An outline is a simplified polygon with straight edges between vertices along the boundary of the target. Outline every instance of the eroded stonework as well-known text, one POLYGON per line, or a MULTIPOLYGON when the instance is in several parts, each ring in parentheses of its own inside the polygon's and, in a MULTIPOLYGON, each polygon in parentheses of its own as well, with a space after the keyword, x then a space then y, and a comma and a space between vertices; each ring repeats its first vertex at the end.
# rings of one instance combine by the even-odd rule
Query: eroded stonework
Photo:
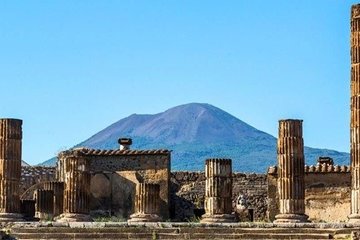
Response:
POLYGON ((204 223, 229 222, 235 222, 235 217, 232 213, 232 164, 231 159, 207 159, 205 162, 205 200, 204 205, 205 209, 205 213, 202 217, 201 222, 204 223))
POLYGON ((304 175, 304 148, 302 134, 302 120, 279 120, 279 134, 277 143, 278 165, 278 178, 277 182, 279 199, 279 214, 275 216, 275 222, 277 223, 286 222, 284 223, 306 222, 308 217, 305 213, 305 206, 304 202, 305 198, 304 175))
POLYGON ((350 154, 351 174, 352 178, 351 203, 351 213, 349 216, 349 222, 360 222, 360 20, 359 15, 360 5, 353 5, 351 11, 351 80, 351 112, 350 135, 350 154))
POLYGON ((82 148, 72 150, 63 152, 59 155, 58 175, 60 182, 65 180, 64 160, 69 156, 74 156, 85 159, 89 164, 89 171, 91 176, 89 188, 90 196, 90 214, 94 216, 106 216, 113 215, 127 219, 134 213, 136 186, 141 183, 148 183, 159 184, 160 188, 160 214, 163 219, 169 219, 169 191, 170 169, 170 151, 166 150, 101 150, 82 148))
MULTIPOLYGON (((309 220, 316 222, 342 222, 347 221, 347 217, 350 213, 351 189, 351 176, 349 166, 344 166, 323 164, 321 165, 317 165, 305 166, 305 174, 304 178, 305 182, 305 214, 309 216, 309 220)), ((275 215, 279 213, 278 189, 277 186, 278 171, 277 167, 270 167, 268 171, 267 180, 268 194, 267 192, 268 200, 268 218, 271 222, 275 219, 275 215)))
POLYGON ((21 173, 22 138, 22 120, 14 119, 0 119, 0 195, 1 199, 0 204, 0 221, 13 221, 20 220, 22 217, 20 213, 20 202, 19 189, 21 173))

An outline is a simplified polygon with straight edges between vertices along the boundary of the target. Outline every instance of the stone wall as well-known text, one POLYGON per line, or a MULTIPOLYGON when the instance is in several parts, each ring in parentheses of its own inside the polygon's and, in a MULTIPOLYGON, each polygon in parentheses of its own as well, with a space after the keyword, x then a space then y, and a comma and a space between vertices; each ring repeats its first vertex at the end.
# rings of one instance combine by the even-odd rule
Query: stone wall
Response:
MULTIPOLYGON (((137 175, 134 171, 121 171, 114 173, 110 171, 93 173, 91 181, 91 186, 92 200, 89 207, 96 213, 95 209, 100 209, 99 213, 110 211, 121 216, 125 217, 131 213, 133 206, 132 200, 135 193, 132 188, 127 184, 123 185, 129 179, 136 182, 140 176, 144 176, 153 177, 139 172, 137 175), (128 199, 125 201, 120 201, 122 205, 117 205, 117 198, 128 199), (108 199, 112 197, 114 204, 108 199), (117 188, 122 185, 126 187, 117 188)), ((178 221, 195 220, 195 215, 201 216, 204 212, 203 208, 205 188, 205 176, 203 172, 172 172, 170 182, 171 217, 178 221)), ((240 194, 248 196, 248 203, 249 207, 254 209, 254 220, 264 220, 266 217, 266 202, 267 186, 265 174, 251 174, 233 173, 233 198, 234 212, 236 209, 236 200, 240 194)), ((31 197, 33 193, 37 188, 36 186, 30 189, 34 184, 38 184, 42 182, 55 180, 55 168, 47 167, 22 167, 22 173, 21 184, 22 194, 26 189, 30 190, 27 198, 31 197)), ((153 172, 154 180, 163 174, 161 171, 153 172)), ((101 166, 97 166, 99 170, 101 166)), ((37 185, 41 188, 43 186, 37 185)))
MULTIPOLYGON (((170 191, 171 199, 171 214, 173 219, 180 221, 189 221, 196 220, 196 218, 201 216, 204 212, 205 177, 204 172, 171 172, 171 179, 170 191)), ((266 219, 267 203, 267 189, 266 174, 253 174, 233 173, 233 208, 235 212, 239 210, 238 197, 241 195, 246 196, 248 209, 253 209, 253 217, 255 221, 261 221, 266 219)), ((249 220, 247 219, 239 219, 242 220, 249 220)))
MULTIPOLYGON (((305 210, 311 221, 339 222, 347 220, 347 216, 350 212, 350 174, 348 166, 344 166, 328 171, 315 166, 305 166, 305 210)), ((276 171, 267 175, 263 174, 250 174, 234 173, 233 186, 233 200, 234 210, 236 210, 236 200, 240 194, 247 195, 249 208, 254 208, 254 220, 258 221, 270 219, 272 221, 278 210, 276 194, 277 187, 276 178, 276 171)), ((205 177, 203 172, 172 172, 170 182, 170 203, 171 217, 178 221, 195 220, 195 216, 201 216, 204 212, 203 208, 205 188, 205 177)), ((111 204, 106 199, 113 194, 115 199, 122 196, 127 196, 128 200, 124 202, 122 209, 130 208, 124 215, 130 214, 132 207, 132 198, 134 193, 122 195, 126 189, 119 191, 109 183, 111 178, 117 178, 118 184, 122 184, 122 175, 129 179, 130 174, 133 181, 137 181, 137 175, 131 171, 124 171, 120 173, 97 173, 92 176, 92 188, 93 200, 91 208, 95 210, 97 206, 102 205, 101 209, 107 208, 116 210, 117 206, 111 204)), ((21 195, 27 189, 36 184, 42 182, 55 180, 55 168, 47 167, 37 167, 22 167, 21 186, 21 195)), ((28 195, 30 197, 36 188, 33 188, 28 195)))
MULTIPOLYGON (((319 166, 305 166, 305 214, 309 215, 309 220, 315 222, 342 222, 347 221, 347 217, 350 213, 351 175, 349 166, 317 165, 319 166)), ((277 173, 276 168, 269 168, 268 175, 268 218, 272 221, 277 213, 279 212, 277 194, 277 173)))
POLYGON ((160 185, 160 211, 161 215, 165 220, 169 218, 169 190, 170 168, 170 152, 166 150, 103 150, 80 148, 60 153, 59 158, 58 172, 59 180, 63 181, 65 174, 62 162, 67 156, 80 156, 90 162, 91 181, 90 186, 90 214, 94 216, 107 215, 115 215, 127 219, 134 211, 134 202, 137 183, 154 183, 160 185))
MULTIPOLYGON (((55 167, 30 166, 22 166, 21 171, 20 195, 20 196, 24 194, 25 191, 34 185, 42 182, 49 181, 55 181, 56 169, 55 167)), ((29 198, 27 195, 24 199, 29 198)), ((32 193, 28 195, 32 195, 32 193)))

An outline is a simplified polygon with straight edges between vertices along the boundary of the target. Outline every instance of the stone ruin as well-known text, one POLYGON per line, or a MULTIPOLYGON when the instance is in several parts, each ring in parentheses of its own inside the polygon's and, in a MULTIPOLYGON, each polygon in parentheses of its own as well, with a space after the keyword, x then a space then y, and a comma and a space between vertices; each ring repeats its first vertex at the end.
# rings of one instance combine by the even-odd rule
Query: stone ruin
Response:
POLYGON ((304 177, 304 147, 302 135, 302 120, 279 120, 279 132, 277 148, 278 160, 278 181, 279 207, 280 213, 275 216, 275 222, 287 222, 291 223, 300 222, 306 222, 308 217, 305 213, 305 206, 304 202, 305 198, 304 177))
MULTIPOLYGON (((22 120, 14 119, 0 119, 0 223, 37 220, 44 221, 52 220, 57 222, 57 226, 74 228, 73 222, 90 222, 98 216, 103 217, 117 216, 128 220, 126 225, 109 225, 130 227, 139 223, 164 221, 170 219, 176 220, 181 211, 189 210, 189 216, 201 217, 200 224, 194 233, 187 224, 179 225, 174 224, 162 225, 151 235, 151 239, 157 239, 157 234, 161 234, 162 240, 170 230, 184 238, 206 239, 198 236, 210 236, 200 228, 211 226, 204 231, 210 231, 212 235, 230 234, 236 238, 268 238, 272 235, 284 239, 296 238, 305 239, 336 238, 341 236, 359 240, 360 214, 360 4, 351 6, 351 83, 350 166, 336 166, 332 158, 320 157, 316 166, 305 166, 302 130, 302 120, 290 119, 279 121, 279 133, 277 143, 277 166, 270 167, 266 176, 258 176, 260 184, 254 189, 264 193, 255 202, 252 194, 246 194, 246 186, 250 186, 251 177, 232 174, 231 159, 206 159, 205 164, 205 173, 170 173, 171 152, 167 150, 131 150, 132 139, 126 138, 119 139, 120 148, 116 150, 77 148, 59 153, 56 177, 53 169, 49 168, 39 178, 33 179, 34 169, 21 168, 22 132, 22 120), (273 223, 249 225, 238 223, 244 221, 261 219, 273 223), (339 220, 348 222, 330 225, 310 222, 315 221, 320 222, 325 219, 331 221, 339 220), (226 227, 231 226, 231 231, 217 228, 219 226, 226 227), (256 231, 247 231, 248 227, 255 227, 256 231), (185 235, 180 235, 183 230, 185 235)), ((133 237, 132 232, 115 232, 118 239, 133 237)), ((13 227, 16 235, 21 237, 23 225, 13 227)), ((64 227, 66 236, 74 236, 77 234, 64 227)), ((46 228, 43 237, 51 230, 46 228)), ((146 230, 139 230, 148 237, 146 230)), ((24 234, 32 235, 31 231, 24 234)))
POLYGON ((206 179, 205 192, 205 213, 202 217, 201 222, 205 223, 228 222, 234 222, 235 218, 232 214, 233 210, 232 203, 232 164, 231 159, 206 159, 205 175, 206 179))

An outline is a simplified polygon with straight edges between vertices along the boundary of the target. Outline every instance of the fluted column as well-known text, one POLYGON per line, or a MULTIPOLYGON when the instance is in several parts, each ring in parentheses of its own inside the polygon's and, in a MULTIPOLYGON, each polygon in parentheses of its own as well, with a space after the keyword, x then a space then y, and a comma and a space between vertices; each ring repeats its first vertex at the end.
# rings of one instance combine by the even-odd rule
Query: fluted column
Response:
POLYGON ((57 216, 58 216, 63 213, 64 192, 64 182, 49 181, 51 182, 46 182, 44 185, 44 189, 47 190, 52 190, 53 192, 53 213, 54 217, 57 216))
POLYGON ((67 155, 62 161, 64 169, 64 193, 63 212, 60 216, 59 221, 91 221, 89 214, 90 186, 90 182, 91 176, 89 170, 90 165, 89 160, 85 158, 80 156, 72 156, 67 155))
POLYGON ((351 212, 348 217, 350 222, 360 222, 360 4, 356 5, 353 5, 351 9, 351 104, 350 143, 350 153, 351 175, 352 180, 351 181, 351 212))
POLYGON ((156 222, 161 221, 159 206, 160 202, 160 184, 140 183, 136 185, 135 206, 135 213, 130 216, 129 222, 156 222))
POLYGON ((0 221, 18 221, 22 219, 22 215, 20 213, 20 207, 19 188, 21 173, 22 136, 22 120, 14 119, 0 119, 0 221))
POLYGON ((35 193, 35 217, 41 220, 52 220, 53 216, 53 200, 54 196, 52 190, 49 190, 37 189, 35 193))
POLYGON ((205 194, 205 213, 202 217, 201 222, 205 223, 228 222, 233 222, 235 219, 233 214, 232 216, 232 163, 231 159, 207 159, 205 163, 205 175, 206 179, 205 194))
POLYGON ((276 215, 275 223, 286 222, 307 222, 308 217, 305 213, 305 205, 304 201, 305 197, 304 176, 304 148, 302 134, 302 120, 279 120, 279 134, 277 144, 278 166, 278 189, 280 214, 276 215))

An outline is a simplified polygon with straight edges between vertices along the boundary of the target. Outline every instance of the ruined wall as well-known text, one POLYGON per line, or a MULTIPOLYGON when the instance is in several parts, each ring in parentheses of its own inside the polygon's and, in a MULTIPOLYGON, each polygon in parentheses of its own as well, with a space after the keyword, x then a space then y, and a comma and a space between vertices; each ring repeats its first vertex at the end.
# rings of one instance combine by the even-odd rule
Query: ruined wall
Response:
MULTIPOLYGON (((340 222, 347 221, 347 217, 350 213, 351 175, 349 166, 332 166, 325 165, 323 166, 305 166, 305 212, 309 217, 309 221, 318 222, 322 221, 327 222, 340 222)), ((279 212, 278 208, 277 189, 277 175, 276 168, 270 168, 268 172, 268 217, 273 222, 275 215, 279 212)))
MULTIPOLYGON (((41 182, 50 181, 54 181, 55 179, 56 168, 54 167, 31 166, 30 166, 22 166, 21 171, 20 195, 20 196, 28 189, 32 186, 41 182)), ((28 195, 32 195, 32 193, 28 195)))
POLYGON ((86 158, 90 163, 91 180, 90 187, 91 198, 90 201, 90 214, 94 216, 105 215, 115 215, 127 219, 134 211, 134 204, 136 184, 145 182, 148 183, 155 183, 160 185, 160 211, 161 215, 165 220, 169 218, 169 190, 170 168, 170 152, 166 150, 100 150, 83 148, 61 153, 59 156, 59 179, 62 180, 65 174, 61 162, 70 154, 78 155, 86 158))
MULTIPOLYGON (((308 165, 305 169, 305 208, 306 214, 310 216, 310 220, 315 221, 338 222, 347 220, 347 216, 350 212, 350 173, 348 168, 340 167, 329 172, 321 172, 321 168, 313 167, 312 170, 308 165)), ((133 206, 132 200, 135 193, 133 190, 135 186, 128 183, 138 181, 137 179, 142 176, 141 171, 137 174, 132 171, 120 171, 115 173, 110 172, 94 173, 92 177, 91 191, 93 196, 91 204, 93 210, 100 206, 100 209, 109 209, 115 212, 119 209, 117 214, 129 215, 133 206), (111 201, 107 201, 113 195, 113 200, 121 198, 128 200, 122 202, 121 207, 111 205, 111 201), (114 180, 117 184, 110 184, 114 180), (125 179, 132 179, 131 182, 125 179)), ((248 174, 234 173, 233 186, 233 203, 235 211, 237 197, 241 194, 248 195, 249 207, 255 209, 254 214, 255 220, 264 220, 268 219, 273 220, 278 211, 276 194, 277 186, 277 181, 276 171, 267 175, 263 174, 248 174)), ((205 177, 203 172, 172 172, 170 182, 170 201, 172 202, 170 206, 171 216, 177 220, 194 219, 195 214, 200 215, 204 213, 203 208, 205 188, 205 177)), ((55 168, 45 167, 22 167, 21 186, 21 193, 34 184, 41 182, 54 180, 55 174, 55 168)), ((161 174, 161 171, 154 171, 153 174, 161 174)))
POLYGON ((169 170, 168 166, 170 162, 169 156, 163 155, 139 155, 137 156, 125 156, 103 157, 99 156, 91 157, 91 166, 92 174, 90 191, 92 196, 90 206, 94 213, 98 210, 110 211, 114 215, 120 216, 126 219, 134 212, 134 203, 136 188, 136 184, 144 182, 149 183, 155 183, 160 185, 160 198, 162 202, 160 204, 160 212, 165 219, 169 218, 169 170))
POLYGON ((305 207, 306 213, 310 218, 310 220, 317 221, 335 222, 346 221, 348 220, 347 216, 350 214, 351 176, 350 172, 343 172, 335 173, 307 173, 305 176, 305 207))
MULTIPOLYGON (((171 210, 172 218, 179 221, 193 220, 197 217, 201 216, 204 212, 205 177, 204 172, 171 172, 171 203, 172 201, 171 210)), ((248 208, 254 209, 254 221, 260 221, 266 219, 267 201, 267 191, 266 174, 251 174, 233 173, 233 208, 236 212, 236 203, 239 195, 246 195, 248 208)))

